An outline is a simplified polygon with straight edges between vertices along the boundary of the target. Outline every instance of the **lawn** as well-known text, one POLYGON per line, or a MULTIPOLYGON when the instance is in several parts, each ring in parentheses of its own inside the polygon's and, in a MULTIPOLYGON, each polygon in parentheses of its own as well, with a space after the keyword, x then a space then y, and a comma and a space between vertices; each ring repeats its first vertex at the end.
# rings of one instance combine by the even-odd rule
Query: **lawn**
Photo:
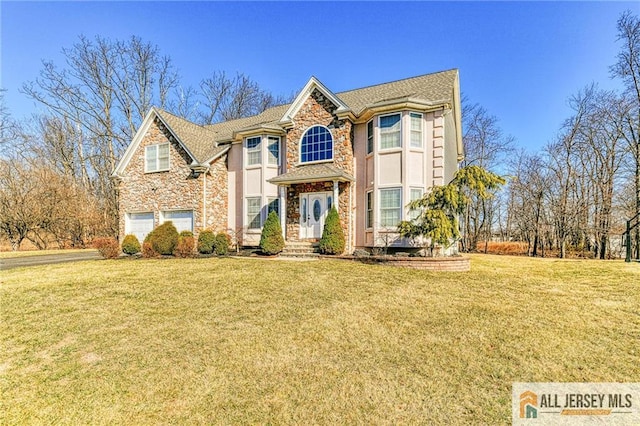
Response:
POLYGON ((158 423, 221 424, 253 423, 292 424, 510 424, 512 381, 621 382, 640 381, 640 264, 593 261, 569 261, 476 255, 470 273, 434 273, 340 261, 292 262, 233 258, 93 261, 9 270, 0 275, 1 320, 0 379, 0 424, 154 424, 158 423))

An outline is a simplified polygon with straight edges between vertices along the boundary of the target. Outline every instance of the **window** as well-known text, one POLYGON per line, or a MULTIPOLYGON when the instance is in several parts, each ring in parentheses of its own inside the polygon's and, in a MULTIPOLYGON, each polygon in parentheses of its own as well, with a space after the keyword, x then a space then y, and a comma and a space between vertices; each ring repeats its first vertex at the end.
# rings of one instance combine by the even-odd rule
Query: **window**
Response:
MULTIPOLYGON (((419 199, 422 198, 423 194, 423 189, 421 188, 410 188, 410 201, 414 201, 419 199)), ((411 220, 415 219, 420 215, 421 211, 420 209, 410 209, 408 213, 408 219, 411 220)))
POLYGON ((373 152, 373 141, 374 137, 373 136, 374 133, 373 120, 372 120, 367 123, 367 154, 369 154, 373 152))
POLYGON ((277 198, 268 198, 267 201, 268 201, 267 210, 267 215, 268 215, 273 211, 280 217, 279 199, 277 198))
POLYGON ((247 217, 246 221, 248 229, 260 229, 261 225, 261 219, 260 215, 261 205, 261 198, 259 197, 246 198, 247 206, 247 217))
POLYGON ((271 136, 268 136, 268 164, 273 165, 279 165, 280 149, 280 138, 271 136))
POLYGON ((402 147, 401 136, 401 114, 394 114, 392 115, 384 116, 380 117, 380 149, 385 149, 398 147, 402 147))
POLYGON ((250 138, 247 138, 246 142, 247 150, 247 165, 254 165, 261 164, 261 137, 254 137, 250 138))
POLYGON ((300 143, 301 151, 300 160, 302 163, 328 160, 333 160, 333 143, 331 134, 329 130, 322 126, 313 126, 305 132, 300 143))
POLYGON ((178 232, 187 231, 193 232, 193 211, 189 210, 178 210, 174 211, 165 211, 161 213, 162 222, 172 221, 178 232))
POLYGON ((162 144, 158 144, 152 145, 145 147, 145 172, 169 171, 169 143, 164 143, 162 144))
POLYGON ((398 225, 401 220, 402 203, 401 202, 401 188, 393 188, 389 189, 380 189, 380 225, 384 227, 394 227, 398 225))
POLYGON ((414 113, 410 114, 411 127, 410 146, 417 148, 422 148, 422 114, 414 113))
POLYGON ((366 193, 366 228, 372 228, 373 226, 373 193, 374 192, 370 191, 366 193))

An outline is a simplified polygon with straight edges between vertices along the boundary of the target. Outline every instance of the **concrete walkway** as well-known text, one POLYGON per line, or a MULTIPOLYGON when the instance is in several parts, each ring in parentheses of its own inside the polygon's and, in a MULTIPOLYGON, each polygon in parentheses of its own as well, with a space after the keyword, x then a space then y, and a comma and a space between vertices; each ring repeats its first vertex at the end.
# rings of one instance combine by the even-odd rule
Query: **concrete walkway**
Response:
POLYGON ((44 255, 22 256, 20 257, 0 259, 0 270, 6 270, 20 267, 24 267, 79 261, 100 259, 102 258, 98 251, 88 251, 84 252, 77 252, 44 255))

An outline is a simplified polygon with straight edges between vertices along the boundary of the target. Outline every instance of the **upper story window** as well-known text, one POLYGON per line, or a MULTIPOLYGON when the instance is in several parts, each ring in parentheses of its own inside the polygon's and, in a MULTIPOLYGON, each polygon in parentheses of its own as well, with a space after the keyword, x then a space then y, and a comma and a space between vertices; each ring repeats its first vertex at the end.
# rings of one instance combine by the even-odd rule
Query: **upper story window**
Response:
POLYGON ((279 165, 280 161, 280 137, 269 136, 267 145, 268 149, 268 165, 279 165))
POLYGON ((386 149, 400 147, 402 146, 401 129, 401 113, 384 116, 379 117, 380 137, 380 149, 386 149))
POLYGON ((367 154, 369 154, 373 152, 374 131, 373 120, 372 120, 367 123, 367 154))
POLYGON ((169 143, 164 143, 160 144, 150 145, 145 147, 145 172, 169 171, 169 156, 170 152, 169 143))
POLYGON ((247 166, 261 164, 261 137, 256 137, 246 138, 247 158, 247 166))
POLYGON ((331 133, 325 126, 313 126, 306 131, 301 140, 300 145, 300 160, 302 163, 311 162, 324 161, 333 159, 333 142, 331 133))
POLYGON ((423 142, 423 138, 422 125, 423 121, 422 118, 422 114, 416 113, 410 113, 411 130, 410 141, 410 146, 414 148, 422 148, 423 142))

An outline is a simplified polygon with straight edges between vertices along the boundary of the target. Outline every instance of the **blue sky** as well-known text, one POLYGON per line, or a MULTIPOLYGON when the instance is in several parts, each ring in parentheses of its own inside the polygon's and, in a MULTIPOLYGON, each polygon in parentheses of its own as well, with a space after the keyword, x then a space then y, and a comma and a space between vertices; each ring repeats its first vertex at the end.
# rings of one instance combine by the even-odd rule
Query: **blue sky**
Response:
POLYGON ((15 118, 26 118, 38 108, 17 90, 22 84, 37 77, 44 59, 63 65, 61 50, 74 44, 80 34, 121 40, 135 35, 158 46, 162 53, 171 57, 185 85, 194 85, 216 70, 244 72, 273 93, 287 95, 297 92, 313 74, 335 92, 453 68, 460 68, 462 92, 473 102, 481 104, 499 119, 502 129, 516 138, 517 144, 530 150, 536 150, 553 138, 563 120, 568 117, 567 98, 589 83, 598 82, 602 88, 621 88, 620 84, 609 77, 608 67, 614 62, 618 46, 615 41, 617 17, 627 8, 640 15, 640 3, 621 2, 204 2, 21 2, 1 1, 0 5, 1 25, 1 62, 0 87, 6 89, 5 102, 15 118))

